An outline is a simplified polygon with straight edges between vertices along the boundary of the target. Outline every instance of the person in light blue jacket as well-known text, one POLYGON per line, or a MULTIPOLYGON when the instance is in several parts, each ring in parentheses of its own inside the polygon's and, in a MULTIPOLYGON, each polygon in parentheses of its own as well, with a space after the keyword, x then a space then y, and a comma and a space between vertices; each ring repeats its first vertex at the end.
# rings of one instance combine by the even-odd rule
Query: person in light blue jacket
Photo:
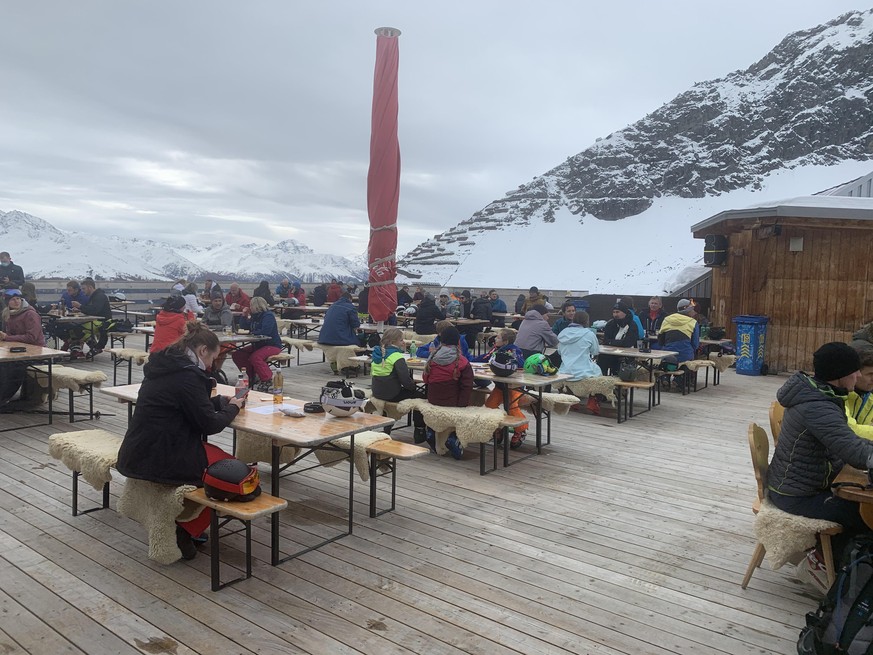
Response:
POLYGON ((565 327, 558 336, 558 351, 562 359, 559 371, 560 374, 568 374, 572 376, 572 382, 602 375, 601 369, 593 359, 599 354, 599 346, 595 332, 589 329, 589 315, 583 311, 577 311, 574 318, 574 322, 565 327))

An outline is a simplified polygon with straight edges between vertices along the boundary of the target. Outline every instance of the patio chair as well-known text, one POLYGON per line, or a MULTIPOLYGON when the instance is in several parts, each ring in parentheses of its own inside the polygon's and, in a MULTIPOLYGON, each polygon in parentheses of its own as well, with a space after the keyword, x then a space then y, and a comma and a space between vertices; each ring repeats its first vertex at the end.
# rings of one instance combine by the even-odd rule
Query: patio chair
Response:
POLYGON ((769 411, 769 420, 774 443, 774 448, 778 441, 783 420, 784 408, 778 401, 773 401, 770 406, 769 411))
POLYGON ((746 588, 756 568, 760 566, 765 555, 771 550, 769 557, 774 569, 779 568, 796 553, 814 547, 816 538, 820 539, 829 586, 833 584, 835 573, 831 537, 844 531, 842 526, 834 522, 793 515, 778 509, 765 498, 765 483, 769 460, 769 441, 765 430, 752 422, 749 427, 748 437, 755 476, 757 484, 757 496, 751 507, 756 516, 755 530, 758 540, 750 562, 747 568, 741 586, 742 590, 746 588))

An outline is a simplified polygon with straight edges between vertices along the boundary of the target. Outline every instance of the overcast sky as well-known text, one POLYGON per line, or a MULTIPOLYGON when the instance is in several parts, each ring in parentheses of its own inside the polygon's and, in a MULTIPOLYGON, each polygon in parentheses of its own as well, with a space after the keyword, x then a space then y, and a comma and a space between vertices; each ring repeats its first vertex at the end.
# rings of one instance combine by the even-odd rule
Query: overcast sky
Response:
POLYGON ((365 252, 367 239, 366 188, 376 26, 401 28, 399 89, 402 166, 399 249, 401 254, 610 133, 634 122, 698 81, 720 77, 756 62, 788 33, 820 24, 852 9, 867 9, 864 0, 737 0, 719 3, 681 0, 547 1, 415 1, 169 0, 30 0, 0 4, 0 212, 16 209, 35 214, 62 228, 204 242, 297 239, 316 250, 349 256, 365 252))

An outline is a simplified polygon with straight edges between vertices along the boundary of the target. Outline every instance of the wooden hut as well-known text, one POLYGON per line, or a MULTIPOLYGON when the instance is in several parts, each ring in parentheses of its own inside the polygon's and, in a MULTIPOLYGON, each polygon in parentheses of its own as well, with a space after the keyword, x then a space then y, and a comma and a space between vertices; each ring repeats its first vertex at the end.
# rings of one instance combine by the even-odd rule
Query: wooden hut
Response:
POLYGON ((747 209, 724 211, 692 226, 693 237, 705 240, 704 261, 713 269, 711 319, 714 325, 725 325, 732 339, 737 334, 731 318, 740 315, 764 315, 769 317, 764 361, 771 371, 811 370, 812 354, 821 344, 831 341, 849 341, 853 332, 873 318, 873 199, 835 196, 805 196, 747 209))

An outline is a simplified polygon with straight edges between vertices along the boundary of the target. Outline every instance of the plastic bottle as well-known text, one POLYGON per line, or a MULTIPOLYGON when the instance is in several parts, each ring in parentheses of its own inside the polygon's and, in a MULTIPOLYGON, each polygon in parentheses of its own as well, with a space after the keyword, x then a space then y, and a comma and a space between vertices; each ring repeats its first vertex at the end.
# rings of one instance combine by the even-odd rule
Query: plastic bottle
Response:
POLYGON ((283 375, 280 370, 277 369, 274 373, 272 379, 272 384, 273 402, 276 404, 282 404, 283 400, 283 394, 284 380, 283 375))
POLYGON ((409 353, 411 357, 415 357, 416 355, 417 348, 417 344, 415 340, 411 340, 410 344, 409 345, 409 353))
POLYGON ((235 387, 235 397, 240 398, 245 396, 249 389, 249 381, 247 373, 245 368, 241 368, 235 387))

